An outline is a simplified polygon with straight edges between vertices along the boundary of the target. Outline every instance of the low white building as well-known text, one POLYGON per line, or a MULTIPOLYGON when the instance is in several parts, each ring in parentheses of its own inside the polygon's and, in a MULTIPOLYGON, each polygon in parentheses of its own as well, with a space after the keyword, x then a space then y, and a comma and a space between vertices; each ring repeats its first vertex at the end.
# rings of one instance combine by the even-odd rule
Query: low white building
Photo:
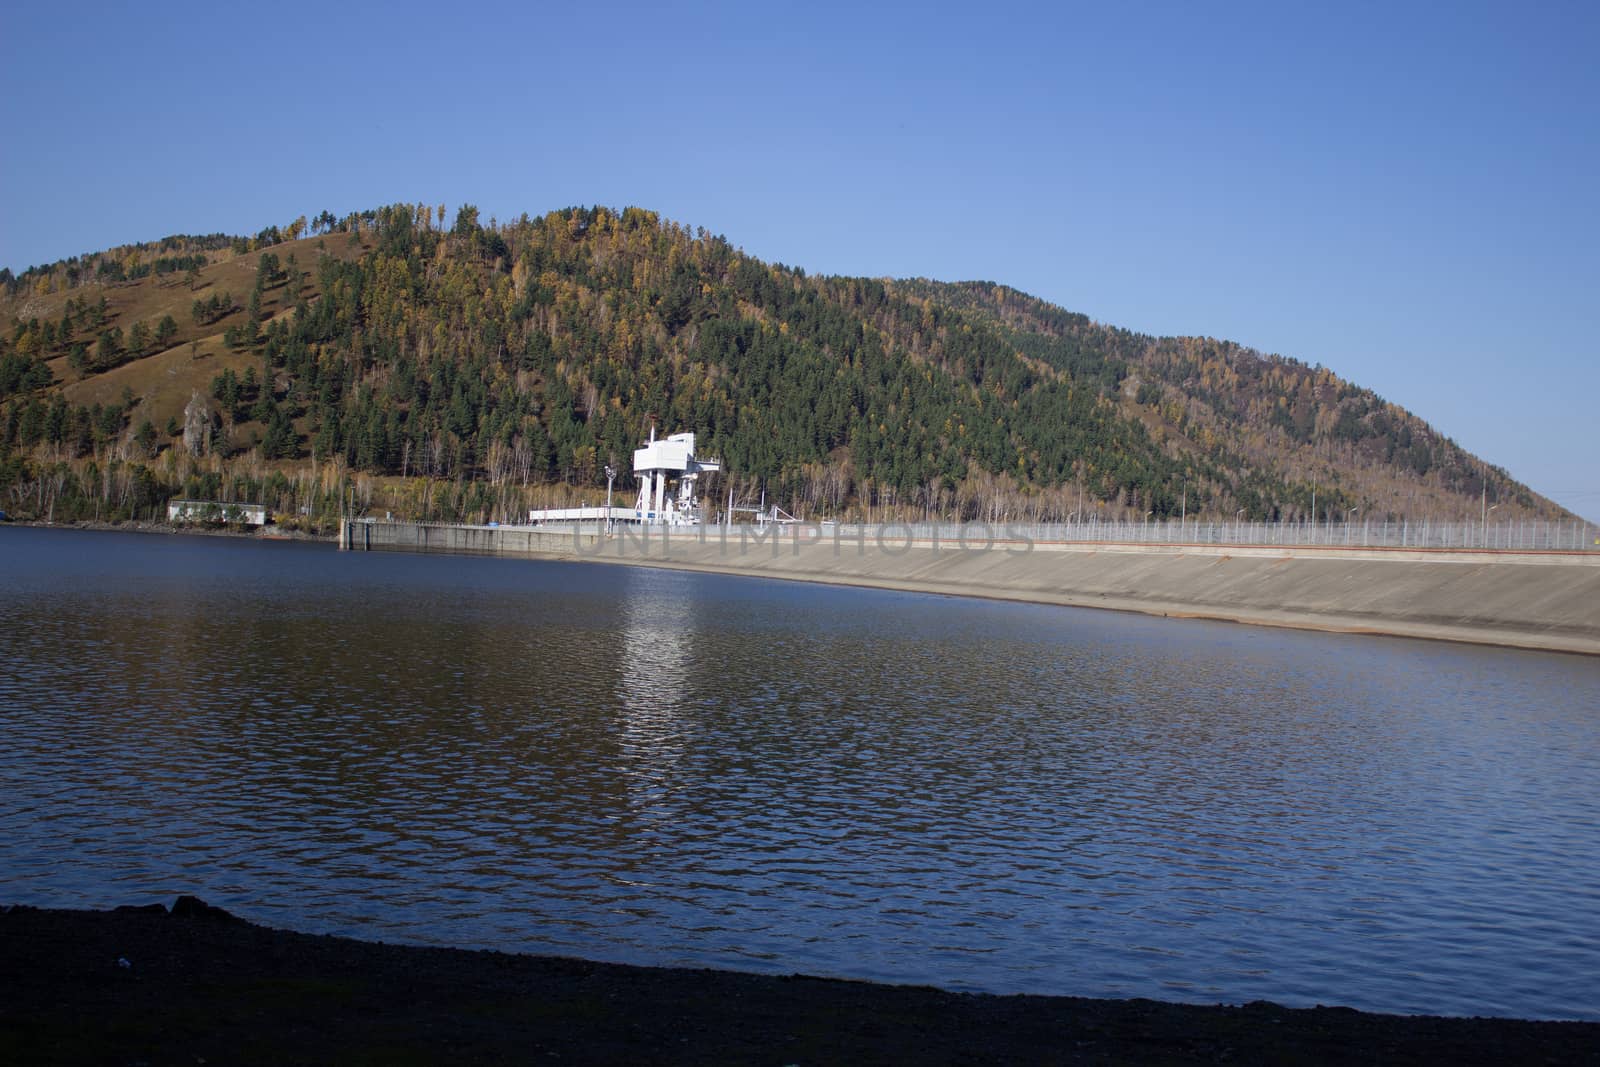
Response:
POLYGON ((569 508, 535 509, 530 511, 529 520, 531 524, 601 522, 620 523, 637 523, 642 521, 634 508, 595 506, 582 506, 569 508))
POLYGON ((175 500, 168 502, 168 520, 175 523, 233 523, 245 525, 262 526, 267 523, 267 507, 261 504, 231 503, 206 501, 175 500))

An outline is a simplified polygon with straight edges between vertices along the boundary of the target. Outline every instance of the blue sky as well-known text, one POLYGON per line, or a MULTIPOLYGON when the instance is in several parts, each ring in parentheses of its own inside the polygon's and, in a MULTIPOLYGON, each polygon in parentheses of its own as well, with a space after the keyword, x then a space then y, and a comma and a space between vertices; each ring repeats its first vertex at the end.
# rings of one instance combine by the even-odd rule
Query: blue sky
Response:
POLYGON ((998 280, 1106 322, 1152 333, 1210 334, 1326 366, 1422 416, 1463 445, 1582 514, 1600 518, 1600 53, 1600 4, 1167 4, 309 5, 9 5, 0 18, 0 85, 10 103, 0 146, 0 264, 14 268, 174 232, 248 232, 327 209, 337 214, 391 202, 470 203, 501 219, 578 204, 639 205, 722 235, 752 254, 822 273, 998 280))

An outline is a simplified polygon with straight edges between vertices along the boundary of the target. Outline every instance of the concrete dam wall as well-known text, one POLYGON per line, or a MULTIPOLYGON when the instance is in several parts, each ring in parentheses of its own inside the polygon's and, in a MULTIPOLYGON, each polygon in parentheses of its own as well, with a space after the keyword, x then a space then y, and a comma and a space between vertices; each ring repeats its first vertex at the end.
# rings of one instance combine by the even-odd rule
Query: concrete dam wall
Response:
POLYGON ((346 525, 344 542, 349 548, 512 556, 676 568, 709 572, 1088 607, 1331 631, 1398 635, 1600 655, 1600 553, 1365 548, 1085 543, 988 540, 980 534, 963 543, 893 536, 892 529, 843 534, 814 526, 777 527, 619 528, 610 538, 591 528, 437 526, 363 521, 346 525))

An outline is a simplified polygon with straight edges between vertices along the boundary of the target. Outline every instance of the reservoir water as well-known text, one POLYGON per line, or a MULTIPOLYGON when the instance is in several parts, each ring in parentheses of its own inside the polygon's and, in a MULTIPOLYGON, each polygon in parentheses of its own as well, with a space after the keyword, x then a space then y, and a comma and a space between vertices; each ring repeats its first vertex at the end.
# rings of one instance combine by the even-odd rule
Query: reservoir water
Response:
POLYGON ((1320 634, 606 565, 336 552, 324 545, 0 528, 0 902, 96 908, 194 893, 262 924, 373 939, 927 984, 955 989, 1238 1003, 1258 999, 1408 1013, 1600 1019, 1600 660, 1386 638, 1320 634))

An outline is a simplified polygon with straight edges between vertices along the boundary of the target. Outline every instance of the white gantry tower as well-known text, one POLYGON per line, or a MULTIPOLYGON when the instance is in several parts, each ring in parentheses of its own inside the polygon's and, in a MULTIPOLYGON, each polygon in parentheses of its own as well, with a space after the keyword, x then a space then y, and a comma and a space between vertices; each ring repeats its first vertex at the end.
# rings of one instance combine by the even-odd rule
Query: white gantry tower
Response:
POLYGON ((679 433, 657 440, 653 425, 649 441, 634 452, 633 470, 640 483, 634 521, 649 525, 696 525, 702 521, 697 485, 699 475, 721 471, 719 460, 698 458, 695 454, 695 433, 679 433), (677 481, 675 499, 667 496, 668 480, 677 481))

